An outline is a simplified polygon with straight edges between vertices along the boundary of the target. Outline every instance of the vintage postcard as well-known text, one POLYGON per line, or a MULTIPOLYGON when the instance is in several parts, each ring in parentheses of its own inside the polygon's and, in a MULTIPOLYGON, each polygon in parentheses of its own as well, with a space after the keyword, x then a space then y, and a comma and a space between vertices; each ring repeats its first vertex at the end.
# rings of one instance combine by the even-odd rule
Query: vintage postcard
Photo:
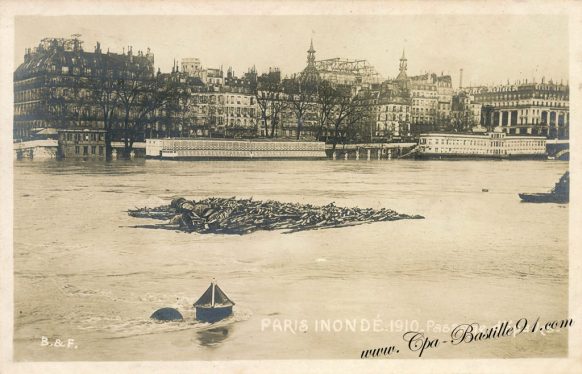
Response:
POLYGON ((346 372, 581 372, 580 201, 580 97, 582 61, 580 7, 574 2, 313 2, 54 2, 8 2, 2 8, 2 335, 2 373, 57 372, 193 372, 346 372))

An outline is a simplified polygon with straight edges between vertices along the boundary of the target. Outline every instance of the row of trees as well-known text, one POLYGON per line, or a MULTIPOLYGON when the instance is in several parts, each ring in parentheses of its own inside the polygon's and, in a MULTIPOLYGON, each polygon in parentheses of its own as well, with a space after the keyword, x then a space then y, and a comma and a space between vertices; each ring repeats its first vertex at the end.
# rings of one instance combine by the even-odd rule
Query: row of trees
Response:
MULTIPOLYGON (((113 69, 103 68, 101 74, 89 76, 71 76, 63 77, 48 75, 42 89, 43 115, 56 128, 83 128, 86 122, 100 123, 105 132, 105 153, 107 160, 112 158, 112 141, 123 141, 122 157, 129 157, 135 142, 146 136, 153 126, 178 129, 172 136, 188 136, 191 129, 201 125, 194 114, 193 107, 199 104, 192 102, 192 89, 187 80, 180 80, 180 75, 168 74, 154 75, 148 66, 128 65, 125 69, 113 69)), ((372 101, 368 91, 353 92, 351 87, 334 85, 324 80, 315 87, 309 87, 303 84, 300 79, 281 80, 262 77, 249 87, 253 92, 260 118, 259 126, 263 126, 266 137, 274 138, 285 113, 292 112, 296 120, 295 136, 299 140, 304 131, 306 117, 316 118, 315 128, 310 128, 317 140, 327 138, 335 148, 337 144, 359 139, 370 128, 372 101)), ((207 127, 220 116, 208 105, 205 117, 207 127)))
POLYGON ((80 128, 84 122, 101 122, 105 131, 105 152, 107 160, 112 158, 112 142, 115 138, 124 142, 122 157, 128 157, 137 138, 143 134, 147 126, 169 117, 178 121, 182 117, 178 114, 188 107, 189 91, 177 81, 162 75, 154 76, 147 67, 136 68, 116 71, 105 68, 101 75, 68 77, 66 83, 47 75, 47 82, 43 87, 42 96, 44 116, 56 128, 80 128))
POLYGON ((260 114, 261 122, 267 137, 274 138, 283 113, 288 110, 294 114, 296 121, 296 139, 299 139, 304 129, 304 122, 307 115, 312 113, 316 118, 315 136, 317 140, 323 139, 323 135, 331 132, 332 136, 328 138, 335 148, 339 142, 343 144, 350 140, 356 140, 365 130, 373 119, 371 114, 372 104, 372 99, 369 91, 353 92, 352 87, 334 85, 327 81, 322 81, 315 87, 308 87, 298 79, 281 82, 269 75, 257 81, 254 91, 260 114))

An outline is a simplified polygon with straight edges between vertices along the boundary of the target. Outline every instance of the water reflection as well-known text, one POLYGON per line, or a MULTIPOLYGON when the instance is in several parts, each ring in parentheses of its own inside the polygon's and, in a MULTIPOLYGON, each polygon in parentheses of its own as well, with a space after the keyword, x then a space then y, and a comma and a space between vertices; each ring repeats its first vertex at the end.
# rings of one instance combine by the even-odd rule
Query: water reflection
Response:
POLYGON ((202 331, 197 332, 197 340, 201 346, 210 347, 214 347, 226 340, 229 336, 231 327, 220 327, 202 331))

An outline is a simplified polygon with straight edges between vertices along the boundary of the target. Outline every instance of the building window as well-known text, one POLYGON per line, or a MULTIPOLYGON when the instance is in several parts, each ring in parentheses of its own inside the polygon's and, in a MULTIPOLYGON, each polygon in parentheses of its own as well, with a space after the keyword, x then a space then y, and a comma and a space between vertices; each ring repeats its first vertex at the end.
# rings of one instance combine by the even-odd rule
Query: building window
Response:
POLYGON ((80 147, 79 146, 75 146, 75 154, 79 154, 80 152, 80 147))

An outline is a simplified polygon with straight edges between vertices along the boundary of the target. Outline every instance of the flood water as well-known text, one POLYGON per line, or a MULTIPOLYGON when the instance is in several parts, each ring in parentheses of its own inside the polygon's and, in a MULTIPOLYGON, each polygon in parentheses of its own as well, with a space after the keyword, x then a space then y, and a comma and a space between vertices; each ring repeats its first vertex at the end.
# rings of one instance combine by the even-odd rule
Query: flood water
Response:
MULTIPOLYGON (((401 352, 394 358, 413 359, 419 354, 408 349, 401 335, 410 329, 423 329, 428 337, 448 340, 447 325, 476 322, 490 326, 500 321, 526 319, 545 321, 568 318, 568 205, 520 203, 518 192, 547 192, 567 169, 568 163, 555 161, 322 161, 184 162, 137 160, 125 162, 22 161, 14 163, 14 345, 15 360, 187 360, 360 358, 361 350, 396 345, 401 352), (400 213, 424 215, 425 219, 375 223, 360 226, 285 234, 278 232, 256 232, 246 236, 206 235, 131 227, 150 222, 127 216, 126 209, 167 204, 175 195, 195 199, 213 196, 279 200, 290 202, 393 209, 400 213), (212 277, 236 304, 234 316, 215 325, 196 323, 192 305, 206 289, 212 277), (185 322, 155 323, 148 316, 161 307, 175 307, 185 316, 185 322), (42 345, 42 336, 49 341, 75 339, 70 348, 42 345), (363 321, 380 321, 381 328, 367 328, 363 321)), ((445 344, 424 352, 422 358, 517 357, 555 357, 567 355, 567 330, 545 334, 526 334, 454 346, 445 344)))

